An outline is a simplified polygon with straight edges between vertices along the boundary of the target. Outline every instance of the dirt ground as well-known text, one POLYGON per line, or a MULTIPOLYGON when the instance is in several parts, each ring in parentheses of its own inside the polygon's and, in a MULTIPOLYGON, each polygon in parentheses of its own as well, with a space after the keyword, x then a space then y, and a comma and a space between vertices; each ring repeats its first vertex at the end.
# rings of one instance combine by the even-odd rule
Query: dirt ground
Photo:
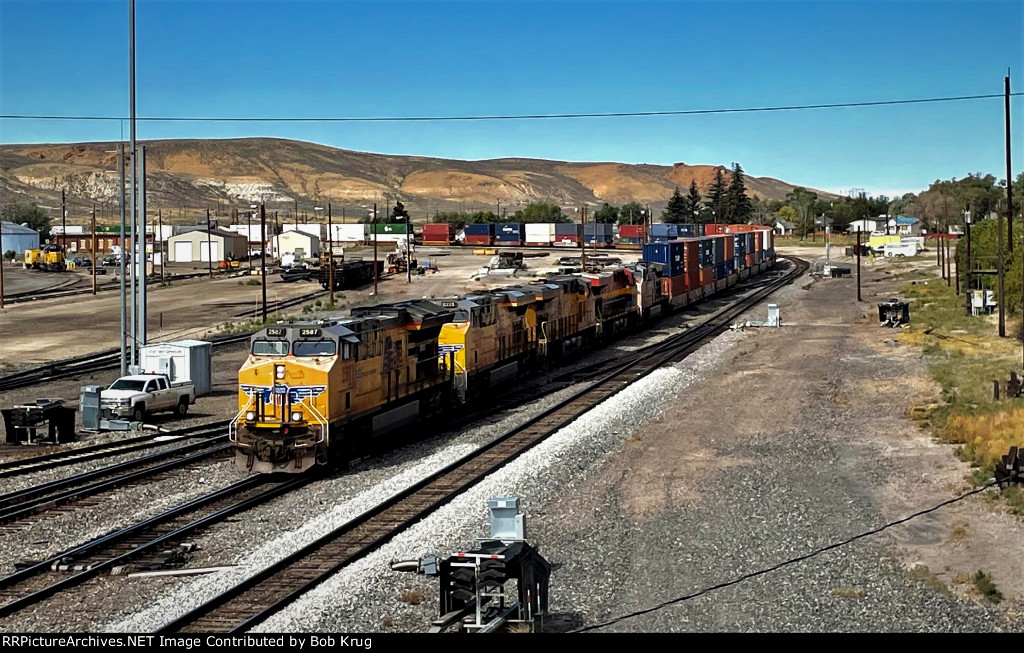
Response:
MULTIPOLYGON (((579 507, 589 497, 614 497, 612 511, 629 518, 622 537, 658 529, 657 521, 677 519, 679 510, 697 512, 718 501, 732 474, 778 463, 764 458, 788 434, 819 433, 836 452, 827 469, 807 469, 807 475, 832 474, 840 495, 863 497, 875 508, 866 520, 877 524, 902 518, 973 489, 965 480, 970 467, 956 458, 953 446, 935 443, 930 432, 906 416, 911 404, 938 401, 940 388, 932 380, 919 350, 897 344, 892 330, 879 326, 876 305, 898 295, 901 283, 890 280, 891 263, 862 260, 862 302, 856 302, 856 278, 808 280, 802 297, 782 307, 782 330, 761 329, 731 351, 720 377, 694 385, 653 424, 634 434, 619 453, 571 496, 545 510, 549 515, 572 514, 581 530, 601 516, 579 507)), ((877 538, 893 551, 908 575, 967 600, 982 601, 970 578, 983 569, 1006 598, 1004 619, 1019 626, 1024 584, 1024 524, 989 493, 964 500, 886 531, 877 538)), ((795 248, 782 251, 814 261, 824 260, 823 249, 795 248)), ((756 504, 735 506, 737 513, 758 519, 756 504)), ((640 554, 631 567, 644 569, 652 564, 650 555, 640 554)), ((854 261, 832 251, 831 262, 853 266, 854 261)), ((925 253, 919 267, 938 271, 925 253)), ((798 518, 803 509, 795 505, 787 519, 798 518)), ((637 541, 656 536, 636 534, 637 541)), ((722 514, 724 522, 737 516, 722 514)))

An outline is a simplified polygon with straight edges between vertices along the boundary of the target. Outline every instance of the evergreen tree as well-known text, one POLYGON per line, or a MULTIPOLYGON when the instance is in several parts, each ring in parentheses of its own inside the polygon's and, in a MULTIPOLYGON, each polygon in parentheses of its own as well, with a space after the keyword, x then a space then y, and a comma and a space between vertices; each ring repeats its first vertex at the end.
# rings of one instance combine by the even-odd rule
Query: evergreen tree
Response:
POLYGON ((702 198, 695 181, 696 180, 692 180, 686 202, 686 208, 688 217, 688 221, 692 219, 694 222, 698 222, 701 209, 702 198))
POLYGON ((726 193, 726 187, 721 169, 716 169, 715 178, 708 192, 708 196, 707 209, 711 211, 711 215, 707 216, 705 211, 705 216, 710 218, 707 222, 719 223, 724 222, 724 217, 726 193))
POLYGON ((407 210, 400 200, 396 200, 396 203, 392 210, 389 222, 395 223, 400 222, 406 222, 410 216, 407 210))
POLYGON ((669 200, 665 210, 662 213, 662 219, 664 223, 675 224, 684 223, 688 222, 687 213, 687 201, 681 194, 677 186, 672 196, 669 200))
POLYGON ((644 221, 644 206, 634 201, 622 206, 619 210, 619 224, 642 224, 644 221))
POLYGON ((619 218, 619 208, 608 203, 604 203, 603 206, 594 213, 593 218, 596 223, 602 223, 615 224, 619 218))
POLYGON ((733 167, 733 174, 726 193, 725 204, 725 213, 723 222, 735 224, 746 223, 750 220, 753 214, 753 207, 750 199, 746 194, 743 171, 737 162, 733 167))

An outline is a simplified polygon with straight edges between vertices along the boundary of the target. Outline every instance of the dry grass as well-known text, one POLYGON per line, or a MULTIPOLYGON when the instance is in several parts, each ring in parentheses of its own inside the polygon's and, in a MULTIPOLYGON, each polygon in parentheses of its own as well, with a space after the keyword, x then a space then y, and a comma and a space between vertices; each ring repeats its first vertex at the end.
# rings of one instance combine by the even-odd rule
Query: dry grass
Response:
POLYGON ((964 573, 959 573, 954 575, 952 579, 952 583, 956 585, 963 585, 971 583, 972 579, 970 574, 964 573))
POLYGON ((837 587, 832 591, 832 595, 840 598, 859 599, 863 598, 864 594, 863 590, 859 588, 849 586, 837 587))
POLYGON ((961 522, 954 524, 951 530, 949 541, 952 543, 963 541, 967 536, 967 528, 968 524, 964 522, 961 522))
POLYGON ((956 413, 949 415, 945 427, 946 436, 949 441, 963 444, 960 450, 963 458, 976 464, 986 471, 991 471, 1012 446, 1024 447, 1024 408, 1017 402, 1016 406, 1011 405, 1001 411, 977 415, 968 415, 956 413))
POLYGON ((911 578, 922 582, 931 589, 945 596, 952 596, 950 589, 925 565, 918 564, 909 569, 909 574, 911 578))
POLYGON ((422 600, 422 592, 418 589, 412 589, 410 590, 404 590, 398 597, 401 602, 412 605, 418 605, 422 600))

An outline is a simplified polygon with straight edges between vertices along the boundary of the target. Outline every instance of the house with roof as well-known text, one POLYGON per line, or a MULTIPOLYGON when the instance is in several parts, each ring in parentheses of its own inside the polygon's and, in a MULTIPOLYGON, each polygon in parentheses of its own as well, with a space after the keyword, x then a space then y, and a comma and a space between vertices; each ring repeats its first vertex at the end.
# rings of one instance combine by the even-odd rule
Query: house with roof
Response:
POLYGON ((783 236, 792 235, 794 230, 794 224, 789 221, 777 218, 773 226, 776 234, 783 236))

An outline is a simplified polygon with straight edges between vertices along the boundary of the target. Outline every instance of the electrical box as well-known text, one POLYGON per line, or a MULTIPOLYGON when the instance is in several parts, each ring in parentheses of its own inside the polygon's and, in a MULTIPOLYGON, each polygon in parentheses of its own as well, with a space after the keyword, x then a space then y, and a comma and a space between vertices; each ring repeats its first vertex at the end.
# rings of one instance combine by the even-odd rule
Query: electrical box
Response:
POLYGON ((196 397, 209 394, 212 389, 212 343, 206 341, 190 340, 152 344, 141 348, 139 365, 143 373, 162 374, 166 375, 171 383, 190 382, 194 385, 196 397))
POLYGON ((522 540, 526 539, 524 515, 519 512, 519 497, 493 497, 487 500, 490 523, 491 537, 503 541, 522 540))
POLYGON ((80 409, 82 420, 82 426, 84 430, 95 431, 100 431, 100 421, 102 417, 100 401, 100 394, 103 388, 98 385, 87 385, 81 387, 80 396, 80 409))
POLYGON ((781 324, 780 312, 778 306, 775 304, 768 304, 767 309, 767 318, 765 326, 772 327, 779 327, 781 324))

